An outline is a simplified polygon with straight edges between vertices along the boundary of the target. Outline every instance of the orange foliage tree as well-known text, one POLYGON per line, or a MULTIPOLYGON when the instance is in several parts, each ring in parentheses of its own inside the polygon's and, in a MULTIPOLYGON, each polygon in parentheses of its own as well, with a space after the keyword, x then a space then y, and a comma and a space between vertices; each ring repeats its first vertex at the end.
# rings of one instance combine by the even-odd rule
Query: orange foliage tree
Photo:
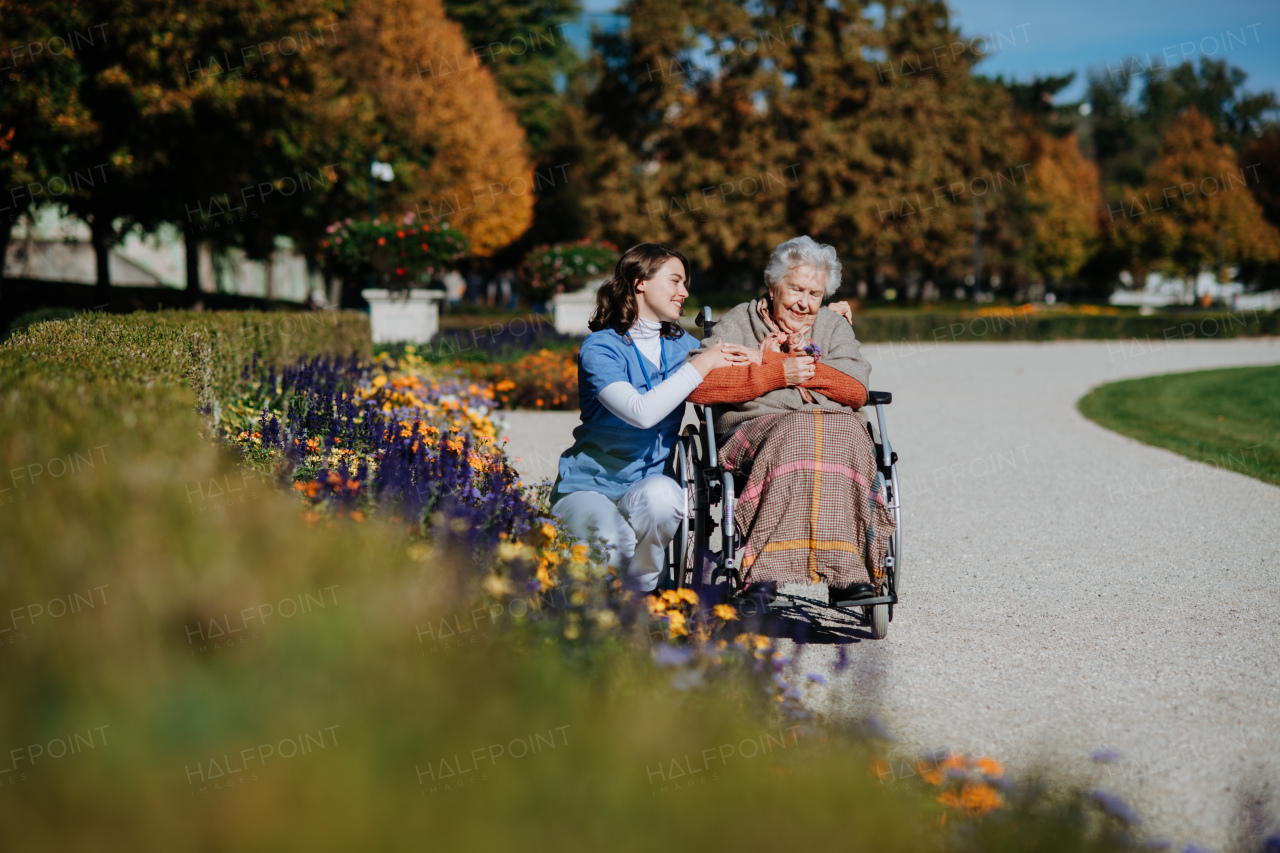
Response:
POLYGON ((1060 281, 1073 277, 1094 252, 1099 234, 1098 212, 1103 205, 1098 166, 1082 156, 1075 133, 1060 138, 1040 131, 1031 139, 1032 161, 1026 193, 1031 213, 1033 237, 1030 253, 1031 266, 1038 275, 1050 281, 1060 281))
POLYGON ((1228 265, 1244 262, 1269 262, 1280 258, 1280 232, 1264 218, 1260 205, 1248 187, 1256 181, 1248 169, 1240 167, 1233 149, 1216 141, 1213 124, 1192 106, 1176 120, 1164 137, 1159 158, 1148 171, 1145 190, 1128 198, 1123 213, 1135 225, 1124 232, 1137 255, 1170 274, 1184 277, 1190 284, 1200 272, 1212 269, 1221 275, 1228 265))
POLYGON ((346 96, 334 102, 333 108, 370 127, 370 148, 395 166, 396 179, 385 192, 383 200, 398 212, 414 212, 427 222, 448 222, 468 234, 474 254, 489 255, 519 238, 531 224, 534 199, 532 166, 526 149, 524 132, 513 114, 503 105, 492 76, 472 55, 458 25, 446 19, 440 0, 373 0, 353 6, 344 27, 349 36, 334 61, 334 69, 343 84, 346 96))

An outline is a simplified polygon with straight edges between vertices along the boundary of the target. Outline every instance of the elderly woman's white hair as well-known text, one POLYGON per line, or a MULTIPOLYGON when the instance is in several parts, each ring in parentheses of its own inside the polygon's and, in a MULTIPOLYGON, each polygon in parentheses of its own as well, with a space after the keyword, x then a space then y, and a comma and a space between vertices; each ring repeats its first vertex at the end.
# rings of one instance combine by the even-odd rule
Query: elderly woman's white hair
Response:
POLYGON ((780 284, 791 272, 803 266, 808 266, 825 274, 825 295, 829 297, 839 288, 842 280, 842 267, 834 246, 819 243, 805 235, 785 241, 778 245, 771 255, 764 272, 765 283, 771 291, 780 284))

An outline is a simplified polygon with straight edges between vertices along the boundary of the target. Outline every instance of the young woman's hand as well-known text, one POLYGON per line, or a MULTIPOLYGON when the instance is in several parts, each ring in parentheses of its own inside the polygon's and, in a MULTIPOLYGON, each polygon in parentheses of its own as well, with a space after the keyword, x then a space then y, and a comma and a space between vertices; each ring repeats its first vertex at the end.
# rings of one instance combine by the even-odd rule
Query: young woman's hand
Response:
POLYGON ((827 307, 838 315, 842 317, 852 325, 852 310, 848 302, 843 300, 835 302, 829 303, 827 307))
MULTIPOLYGON (((723 367, 745 365, 751 361, 752 351, 742 346, 721 341, 717 341, 712 347, 688 360, 704 378, 713 370, 723 367)), ((757 359, 760 354, 756 353, 757 359)))
POLYGON ((784 375, 787 386, 798 386, 812 378, 816 372, 816 360, 810 356, 802 356, 793 358, 788 358, 783 361, 784 375))

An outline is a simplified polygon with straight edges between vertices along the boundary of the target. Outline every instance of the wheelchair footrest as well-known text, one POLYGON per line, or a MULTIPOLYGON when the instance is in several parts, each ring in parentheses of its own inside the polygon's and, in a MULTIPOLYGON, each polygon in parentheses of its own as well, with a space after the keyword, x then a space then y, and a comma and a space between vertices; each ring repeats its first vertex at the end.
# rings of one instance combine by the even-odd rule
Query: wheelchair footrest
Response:
POLYGON ((897 604, 897 596, 887 595, 880 596, 864 598, 851 601, 845 601, 835 606, 839 609, 849 609, 870 606, 885 604, 897 604))

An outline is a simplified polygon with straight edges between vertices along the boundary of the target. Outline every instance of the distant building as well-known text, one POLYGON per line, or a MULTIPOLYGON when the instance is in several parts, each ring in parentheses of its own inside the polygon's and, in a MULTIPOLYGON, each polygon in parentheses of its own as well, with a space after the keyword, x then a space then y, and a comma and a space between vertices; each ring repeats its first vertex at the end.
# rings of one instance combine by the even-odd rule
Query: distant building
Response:
MULTIPOLYGON (((96 261, 88 225, 75 218, 63 215, 54 207, 38 210, 33 227, 26 217, 15 224, 4 262, 5 278, 96 285, 96 261)), ((268 297, 286 301, 306 302, 309 297, 322 304, 326 301, 323 278, 293 247, 288 238, 279 238, 270 264, 248 259, 240 249, 212 252, 207 245, 200 248, 200 277, 202 290, 247 296, 268 297)), ((166 223, 152 235, 130 234, 110 252, 109 267, 112 286, 185 288, 185 249, 182 231, 166 223)))

